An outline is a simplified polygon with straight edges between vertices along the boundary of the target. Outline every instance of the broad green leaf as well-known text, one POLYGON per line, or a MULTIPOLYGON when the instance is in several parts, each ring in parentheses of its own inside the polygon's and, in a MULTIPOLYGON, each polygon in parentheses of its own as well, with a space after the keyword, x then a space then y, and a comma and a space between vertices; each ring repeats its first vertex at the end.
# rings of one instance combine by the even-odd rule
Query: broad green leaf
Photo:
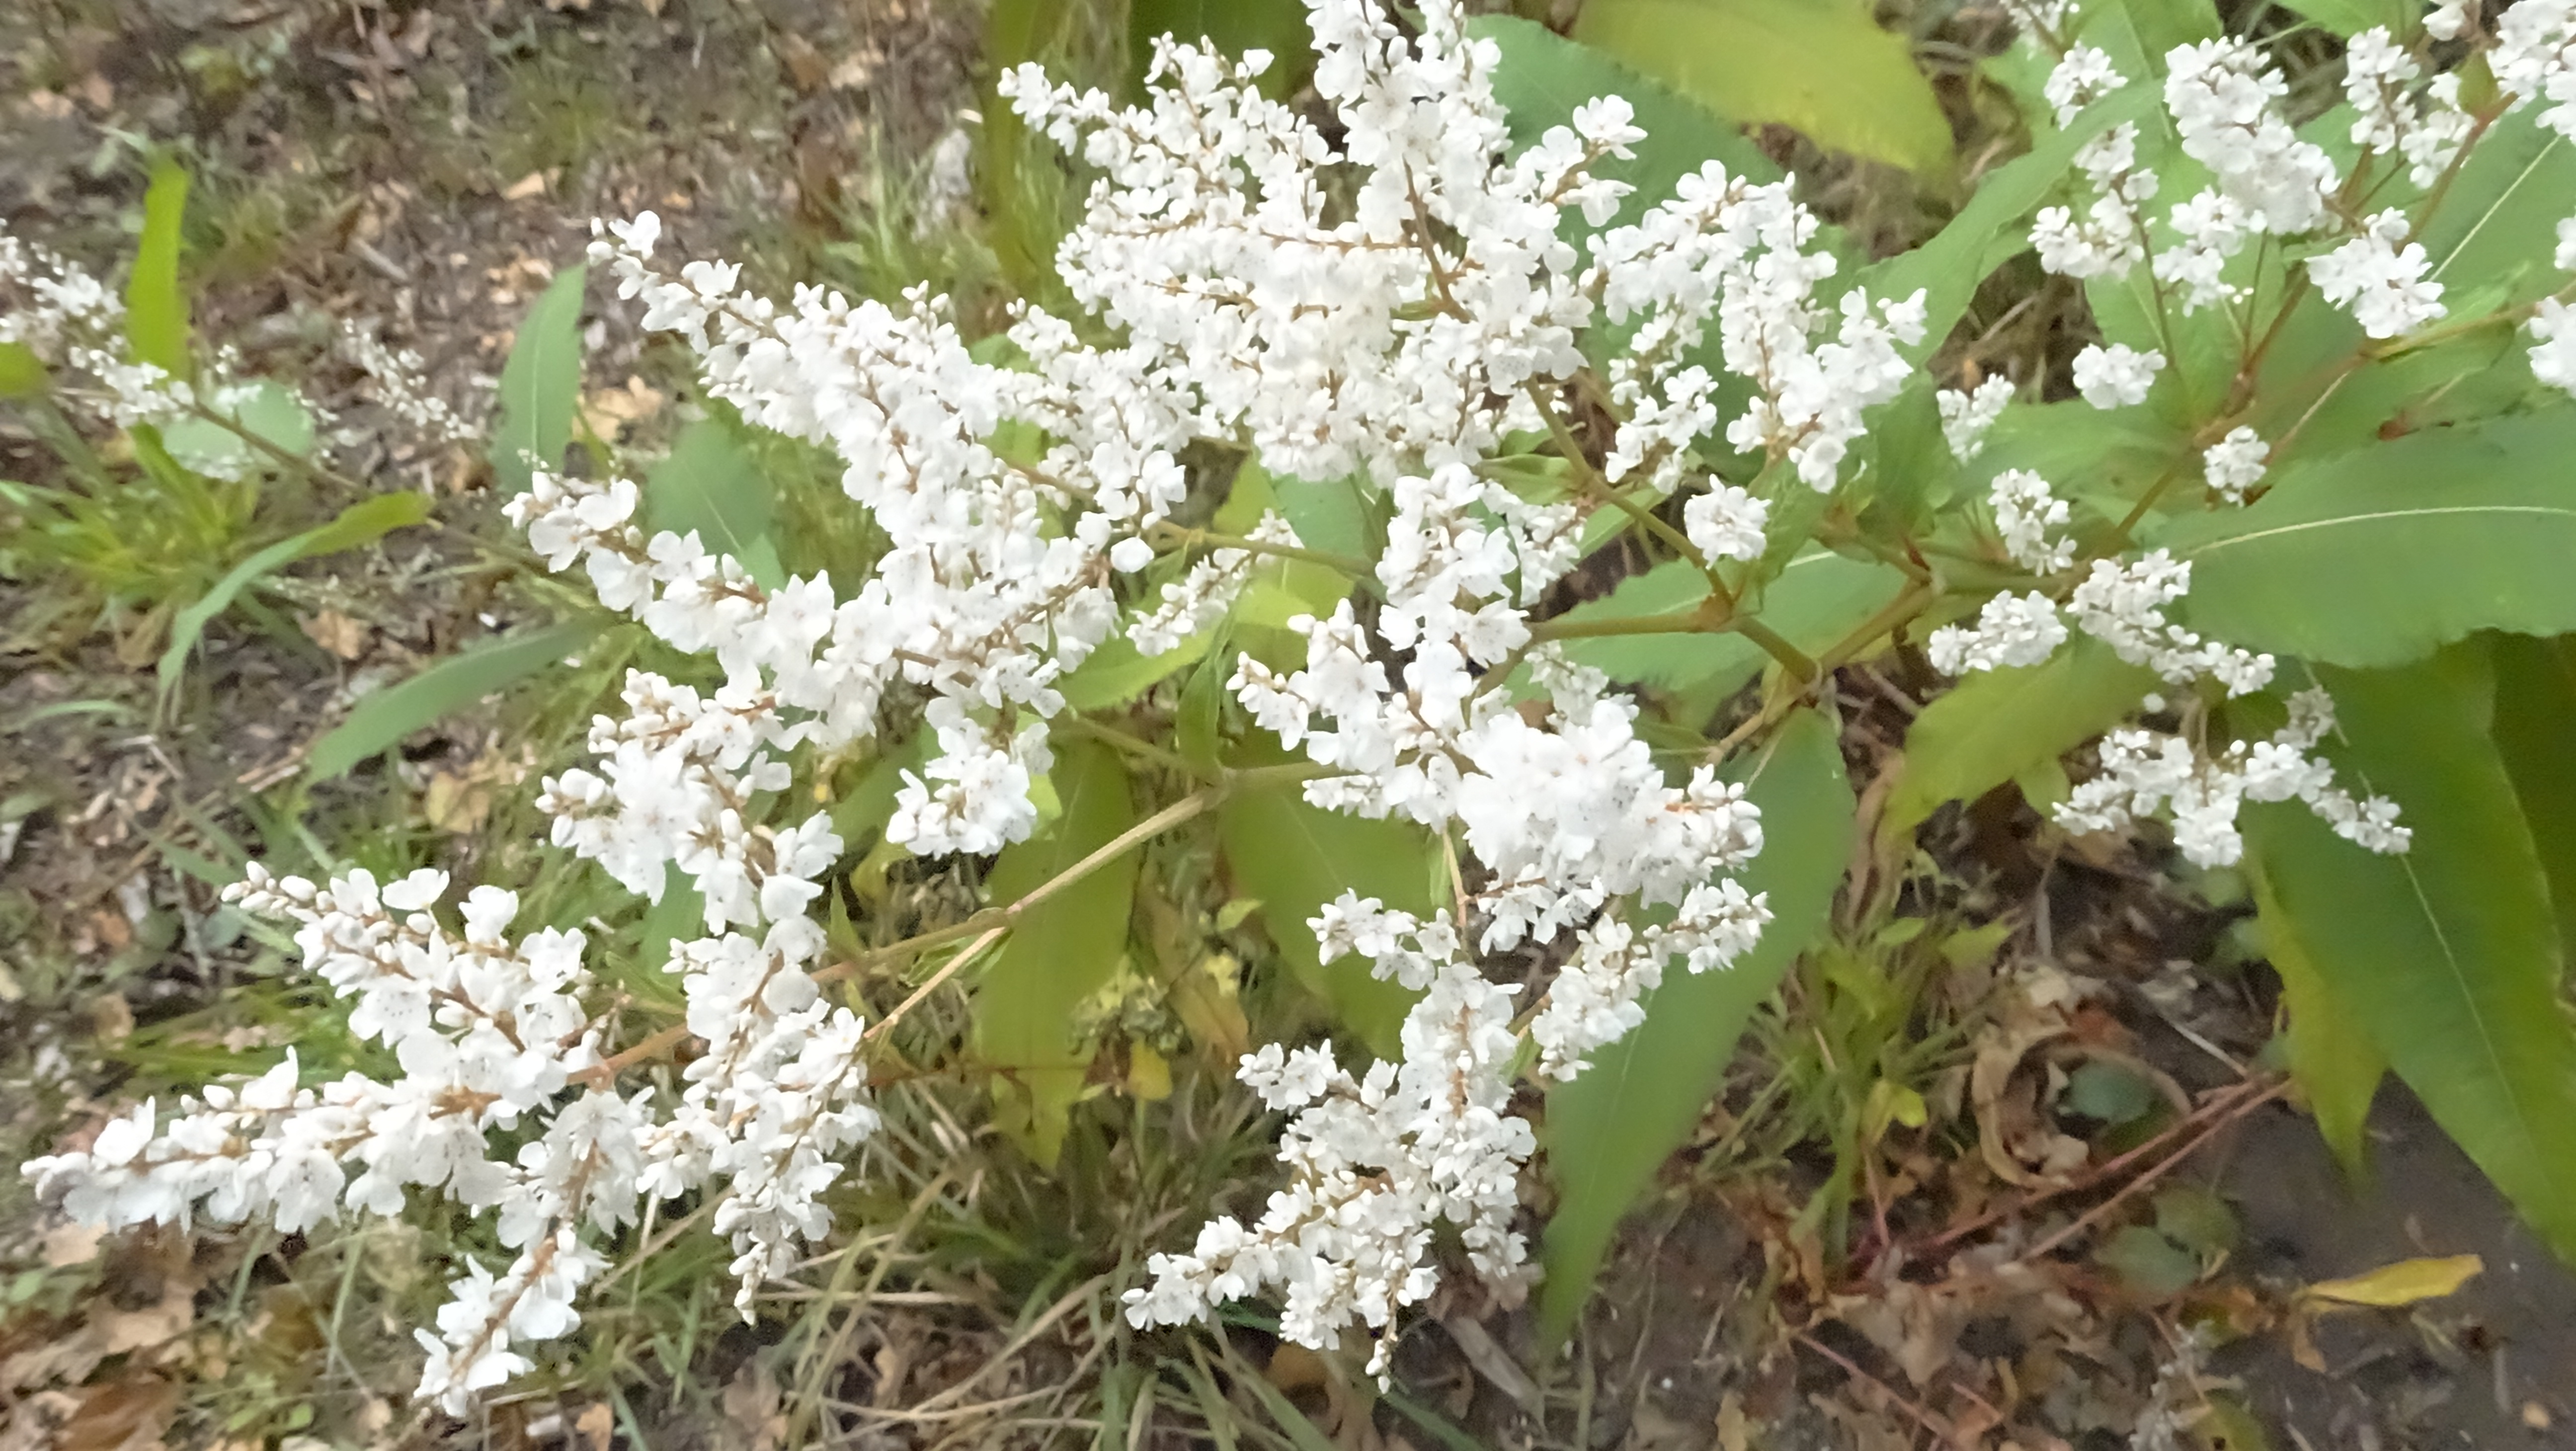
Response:
POLYGON ((0 399, 32 396, 43 391, 49 384, 49 375, 42 362, 33 351, 23 344, 14 342, 0 342, 0 399))
POLYGON ((1231 60, 1255 49, 1269 51, 1273 58, 1258 85, 1264 94, 1280 100, 1294 94, 1312 73, 1314 62, 1312 35, 1305 7, 1296 0, 1130 0, 1128 34, 1131 96, 1142 98, 1144 72, 1151 63, 1156 39, 1168 35, 1179 41, 1210 46, 1231 60))
POLYGON ((1926 707, 1908 731, 1902 777, 1890 796, 1882 824, 1883 835, 1892 840, 1909 832, 1947 800, 1970 800, 2094 738, 2126 717, 2157 681, 2152 672, 2126 663, 2091 637, 2080 637, 2043 664, 1974 674, 1926 707))
POLYGON ((2285 6, 2339 36, 2347 37, 2376 26, 2385 26, 2401 38, 2405 35, 2415 15, 2415 7, 2388 0, 2285 0, 2285 6))
POLYGON ((380 689, 360 699, 343 722, 317 740, 308 754, 305 775, 308 782, 334 778, 431 724, 566 658, 596 636, 596 626, 577 622, 487 640, 441 660, 400 683, 380 689))
POLYGON ((2362 1173, 2366 1158, 2365 1122, 2388 1063, 2385 1056, 2319 972, 2292 922, 2285 917, 2258 869, 2252 876, 2266 953, 2281 981, 2287 1015, 2286 1040, 2290 1070, 2323 1136, 2350 1173, 2362 1173))
POLYGON ((338 552, 370 543, 397 528, 417 524, 428 515, 429 501, 421 494, 404 492, 373 496, 350 506, 328 523, 268 546, 240 562, 201 597, 173 616, 169 642, 157 666, 160 695, 165 709, 204 627, 261 576, 298 560, 338 552))
MULTIPOLYGON (((1904 576, 1890 565, 1819 550, 1794 558, 1746 609, 1810 655, 1835 642, 1887 604, 1905 585, 1904 576)), ((1563 642, 1568 657, 1608 673, 1616 681, 1678 691, 1726 695, 1754 677, 1770 659, 1759 646, 1735 633, 1575 637, 1563 642)), ((1689 609, 1707 597, 1707 579, 1685 561, 1670 561, 1624 581, 1609 595, 1568 610, 1563 619, 1584 620, 1644 617, 1689 609)))
POLYGON ((2491 641, 2496 688, 2492 737, 2510 778, 2549 882, 2562 944, 2576 942, 2576 748, 2576 653, 2576 635, 2545 639, 2502 634, 2491 641))
MULTIPOLYGON (((1396 820, 1370 820, 1310 806, 1295 783, 1237 791, 1220 807, 1218 824, 1225 865, 1238 895, 1259 900, 1260 924, 1296 976, 1330 1005, 1340 1023, 1382 1059, 1400 1057, 1399 1028, 1417 994, 1372 976, 1369 963, 1350 955, 1329 964, 1321 962, 1309 919, 1346 890, 1381 900, 1388 907, 1425 915, 1448 903, 1432 889, 1442 857, 1438 844, 1420 827, 1396 820)), ((1288 758, 1273 751, 1245 764, 1265 764, 1288 758)))
POLYGON ((1825 923, 1850 854, 1854 805, 1833 727, 1810 710, 1789 718, 1768 750, 1740 758, 1729 769, 1761 810, 1766 845, 1743 875, 1747 888, 1764 893, 1775 917, 1755 947, 1730 967, 1696 975, 1676 966, 1644 1001, 1646 1020, 1626 1037, 1597 1052, 1586 1072, 1548 1093, 1544 1138, 1550 1172, 1560 1187, 1559 1207, 1544 1232, 1541 1318, 1551 1338, 1561 1338, 1589 1291, 1617 1225, 1670 1154, 1684 1142, 1722 1080, 1746 1022, 1825 923))
POLYGON ((2494 305, 2523 301, 2559 288, 2565 278, 2553 264, 2557 222, 2567 214, 2567 197, 2576 194, 2576 145, 2542 121, 2543 108, 2527 107, 2496 120, 2463 164, 2437 210, 2425 222, 2421 239, 2431 264, 2426 276, 2454 294, 2444 300, 2457 309, 2458 295, 2475 289, 2503 287, 2494 305))
POLYGON ((1587 0, 1576 21, 1574 36, 1680 89, 1733 121, 1788 124, 1821 145, 1929 173, 1948 170, 1953 144, 1950 128, 1905 39, 1876 25, 1870 7, 1853 0, 1587 0))
POLYGON ((1486 16, 1470 21, 1469 34, 1496 42, 1503 56, 1494 81, 1496 98, 1504 105, 1514 149, 1526 147, 1552 128, 1567 124, 1576 108, 1591 99, 1614 95, 1627 99, 1645 136, 1628 159, 1606 158, 1599 172, 1634 187, 1605 227, 1634 223, 1649 208, 1671 198, 1677 181, 1715 159, 1730 173, 1765 183, 1779 179, 1781 170, 1740 131, 1702 100, 1684 94, 1603 48, 1573 42, 1534 22, 1509 16, 1486 16))
POLYGON ((489 456, 499 493, 512 496, 527 488, 533 469, 560 470, 564 451, 571 439, 581 380, 581 350, 579 328, 587 266, 578 264, 557 275, 522 320, 498 384, 497 415, 489 456))
POLYGON ((164 159, 155 166, 145 195, 143 227, 135 261, 125 294, 129 347, 138 361, 154 364, 176 379, 190 376, 188 305, 178 282, 181 227, 190 178, 176 162, 164 159))
MULTIPOLYGON (((281 451, 302 458, 314 445, 314 423, 310 412, 295 391, 273 380, 261 379, 248 384, 235 395, 225 390, 206 400, 210 408, 227 412, 237 425, 281 451)), ((267 460, 235 431, 207 419, 191 417, 178 420, 162 428, 162 442, 174 460, 195 472, 221 478, 238 477, 244 468, 267 460)))
MULTIPOLYGON (((974 998, 975 1039, 981 1061, 993 1069, 999 1123, 1034 1160, 1052 1170, 1085 1076, 1089 1056, 1071 1035, 1074 1010, 1115 974, 1126 948, 1130 908, 1139 862, 1130 851, 1032 908, 1020 918, 982 978, 974 998)), ((1029 839, 1000 853, 986 882, 992 902, 1008 905, 1051 880, 1133 826, 1137 820, 1126 771, 1114 751, 1085 739, 1058 740, 1052 778, 1062 813, 1029 839)))
POLYGON ((693 423, 680 434, 669 455, 651 470, 642 489, 642 509, 649 529, 684 534, 695 531, 708 551, 731 556, 764 588, 777 589, 786 579, 772 534, 776 507, 771 484, 731 423, 715 417, 693 423))
POLYGON ((2561 948, 2546 882, 2507 772, 2488 734, 2491 684, 2482 651, 2460 646, 2413 668, 2361 672, 2320 669, 2341 721, 2334 757, 2344 780, 2397 801, 2413 841, 2405 854, 2377 855, 2348 844, 2296 803, 2249 807, 2244 820, 2250 854, 2270 891, 2266 906, 2306 949, 2318 976, 2452 1137, 2562 1257, 2576 1258, 2576 1034, 2560 998, 2561 948))
POLYGON ((2200 1259, 2157 1230, 2141 1225, 2127 1225, 2116 1232, 2093 1253, 2095 1261, 2116 1273, 2137 1293, 2160 1299, 2180 1293, 2198 1279, 2202 1268, 2200 1259))
POLYGON ((1172 649, 1155 656, 1143 656, 1123 632, 1104 640, 1079 666, 1056 683, 1070 706, 1077 711, 1100 710, 1124 704, 1205 656, 1212 643, 1212 633, 1203 633, 1187 637, 1172 649))
POLYGON ((1926 295, 1927 325, 1922 342, 1904 350, 1909 358, 1921 362, 1944 344, 1981 283, 1997 267, 2031 247, 2025 222, 2030 213, 2062 190, 2077 149, 2113 124, 2134 121, 2149 108, 2154 94, 2144 86, 2131 86, 2082 111, 2073 125, 2042 140, 2033 150, 1984 176, 1972 197, 1941 231, 1919 246, 1861 270, 1859 283, 1874 299, 1903 300, 1920 288, 1926 295))
POLYGON ((2576 467, 2576 407, 2561 406, 2544 413, 2414 436, 2283 471, 2270 493, 2249 508, 2179 520, 2158 540, 2192 565, 2191 591, 2182 609, 2189 625, 2232 644, 2348 667, 2407 663, 2484 628, 2552 636, 2576 626, 2576 467))

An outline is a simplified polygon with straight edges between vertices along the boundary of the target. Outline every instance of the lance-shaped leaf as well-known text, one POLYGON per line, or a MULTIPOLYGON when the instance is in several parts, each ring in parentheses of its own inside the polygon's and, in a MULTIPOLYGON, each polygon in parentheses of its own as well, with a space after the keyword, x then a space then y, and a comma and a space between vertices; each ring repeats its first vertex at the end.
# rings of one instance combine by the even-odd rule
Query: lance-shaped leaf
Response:
POLYGON ((580 318, 587 267, 577 265, 557 275, 522 321, 498 384, 497 415, 489 456, 498 489, 505 497, 525 490, 534 468, 559 469, 572 433, 581 377, 580 318))
POLYGON ((2386 1057, 2318 970, 2292 922, 2282 911, 2258 869, 2254 883, 2266 953, 2281 981, 2287 1017, 2286 1043, 2291 1073, 2326 1141, 2350 1173, 2361 1173, 2365 1162, 2367 1116, 2387 1067, 2386 1057))
MULTIPOLYGON (((1790 561, 1746 609, 1810 655, 1825 649, 1890 602, 1905 586, 1904 574, 1886 564, 1816 549, 1790 561)), ((1562 646, 1570 659, 1599 669, 1622 683, 1651 685, 1667 690, 1726 695, 1754 677, 1771 657, 1740 633, 1714 632, 1571 637, 1562 646)), ((1708 596, 1706 576, 1685 561, 1669 561, 1623 581, 1610 595, 1574 607, 1561 618, 1570 621, 1613 620, 1676 613, 1694 608, 1708 596)))
POLYGON ((410 678, 364 696, 341 724, 318 739, 307 756, 306 780, 326 780, 395 745, 410 734, 562 660, 597 636, 595 624, 577 622, 486 640, 435 663, 410 678))
POLYGON ((1854 803, 1833 728, 1820 714, 1804 711, 1784 724, 1772 747, 1739 766, 1749 797, 1761 808, 1765 846, 1743 876, 1748 888, 1764 893, 1774 918, 1755 947, 1729 967, 1696 975, 1676 966, 1644 1001, 1646 1019, 1637 1029, 1594 1055, 1589 1069, 1548 1093, 1544 1146, 1561 1195, 1543 1242, 1542 1320, 1552 1333, 1561 1336, 1586 1297, 1617 1225, 1667 1157, 1684 1142, 1724 1075, 1748 1019, 1824 924, 1850 854, 1854 803))
POLYGON ((135 360, 156 365, 175 378, 186 378, 190 372, 188 305, 177 280, 182 221, 190 178, 177 163, 165 159, 155 166, 145 196, 144 221, 137 254, 125 295, 129 345, 135 360))
POLYGON ((2463 646, 2410 669, 2318 673, 2336 700, 2341 726, 2334 758, 2348 782, 2395 799, 2413 836, 2409 852, 2379 856, 2344 842, 2296 803, 2248 808, 2245 822, 2250 852, 2266 886, 2267 934, 2277 921, 2304 947, 2318 977, 2462 1148, 2562 1257, 2576 1258, 2576 1034, 2560 998, 2561 949, 2546 882, 2508 774, 2488 734, 2492 683, 2482 650, 2463 646))
POLYGON ((2156 682, 2152 673, 2119 660, 2106 646, 2082 636, 2043 664, 1974 674, 1924 709, 1907 734, 1902 778, 1888 800, 1881 833, 1891 839, 1910 831, 1947 800, 1970 800, 2095 737, 2124 719, 2156 682))
POLYGON ((772 534, 775 506, 772 485, 730 421, 710 417, 691 424, 677 439, 670 454, 650 471, 641 492, 644 522, 652 530, 684 534, 695 531, 708 551, 733 557, 762 587, 776 589, 786 578, 772 534))
MULTIPOLYGON (((1062 1147, 1070 1110, 1083 1085, 1089 1056, 1071 1034, 1074 1009, 1113 977, 1124 952, 1138 860, 1130 851, 1042 901, 1022 915, 979 984, 974 1000, 975 1038, 980 1059, 994 1070, 999 1124, 1037 1161, 1051 1170, 1062 1147)), ((1063 811, 1037 834, 1000 852, 986 883, 993 903, 1013 903, 1077 864, 1136 823, 1128 775, 1114 751, 1086 740, 1059 740, 1051 776, 1063 811)))
MULTIPOLYGON (((1338 1021, 1383 1059, 1400 1057, 1400 1025, 1417 994, 1373 976, 1369 963, 1353 955, 1323 964, 1309 920, 1346 890, 1378 898, 1388 907, 1426 916, 1447 902, 1433 887, 1444 860, 1431 836, 1419 826, 1397 820, 1371 820, 1309 806, 1295 783, 1236 790, 1219 810, 1219 826, 1225 864, 1239 894, 1259 901, 1259 923, 1297 977, 1331 1006, 1338 1021)), ((1288 759, 1273 749, 1252 761, 1264 765, 1288 759)))
POLYGON ((1870 7, 1855 0, 1588 0, 1578 16, 1573 35, 1674 86, 1732 121, 1790 125, 1823 146, 1929 173, 1947 170, 1953 145, 1950 129, 1925 76, 1914 66, 1907 40, 1876 25, 1870 7))
POLYGON ((2560 406, 2543 413, 2421 434, 2287 470, 2259 502, 2242 510, 2192 517, 2173 526, 2161 541, 2193 566, 2191 590, 2182 608, 2186 623, 2229 643, 2339 666, 2402 665, 2485 628, 2549 636, 2576 629, 2576 512, 2576 407, 2560 406))
POLYGON ((2510 777, 2550 885, 2562 944, 2576 941, 2576 749, 2571 749, 2570 725, 2576 724, 2576 635, 2546 639, 2503 634, 2491 640, 2496 681, 2493 738, 2510 777))
POLYGON ((207 625, 260 577, 299 560, 361 547, 396 529, 416 524, 428 516, 429 500, 421 494, 405 492, 372 496, 349 506, 329 522, 263 548, 234 566, 209 591, 174 616, 168 643, 157 665, 158 683, 163 709, 169 706, 190 655, 207 625))

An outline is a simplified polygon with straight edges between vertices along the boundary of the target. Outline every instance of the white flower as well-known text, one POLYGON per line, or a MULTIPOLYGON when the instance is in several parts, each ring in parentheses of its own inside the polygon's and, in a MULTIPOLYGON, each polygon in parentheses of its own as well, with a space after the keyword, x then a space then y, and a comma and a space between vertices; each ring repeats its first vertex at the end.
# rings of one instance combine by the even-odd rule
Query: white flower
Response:
POLYGON ((2526 328, 2538 342, 2529 352, 2530 363, 2536 379, 2576 396, 2576 312, 2555 297, 2541 300, 2526 328))
POLYGON ((2300 140, 2279 109, 2287 84, 2250 41, 2228 38, 2175 47, 2169 54, 2165 98, 2186 154, 2211 169, 2221 189, 2244 206, 2253 224, 2261 230, 2286 236, 2308 232, 2329 220, 2326 200, 2339 181, 2331 161, 2316 145, 2300 140))
POLYGON ((2036 574, 2051 574, 2070 567, 2074 558, 2074 542, 2056 533, 2072 519, 2070 505, 2055 496, 2046 480, 2031 470, 2017 469, 2002 471, 1990 484, 1989 501, 2007 555, 2022 567, 2036 574))
POLYGON ((1763 552, 1768 509, 1766 502, 1736 486, 1713 481, 1709 490, 1692 498, 1684 507, 1685 534, 1710 559, 1757 560, 1763 552))
POLYGON ((2000 594, 1985 603, 1973 629, 1948 624, 1935 630, 1927 642, 1927 653, 1935 669, 1950 675, 2043 663, 2067 639, 2068 631, 2053 602, 2038 591, 2019 596, 2000 594))
POLYGON ((2160 350, 2139 351, 2124 344, 2101 345, 2093 344, 2080 351, 2073 363, 2073 380, 2086 403, 2101 409, 2144 403, 2155 376, 2166 361, 2160 350))
POLYGON ((1973 389, 1944 389, 1935 394, 1945 442, 1960 462, 1971 461, 1982 449, 1985 435, 2016 395, 2016 389, 2009 377, 1999 374, 1986 377, 1973 389))
POLYGON ((2291 697, 2288 723, 2265 742, 2233 742, 2217 758, 2202 757, 2188 740, 2133 728, 2115 730, 2100 744, 2101 774, 2079 785, 2054 814, 2061 826, 2076 832, 2120 830, 2163 811, 2173 821, 2176 846, 2191 863, 2204 867, 2231 866, 2242 858, 2242 840, 2236 825, 2240 803, 2300 800, 2350 842, 2379 853, 2405 852, 2412 834, 2396 824, 2396 806, 2380 797, 2359 803, 2334 783, 2332 768, 2308 755, 2333 727, 2332 703, 2322 690, 2308 690, 2291 697))
POLYGON ((2070 125, 2083 107, 2126 84, 2106 51, 2080 43, 2069 48, 2049 74, 2042 91, 2053 110, 2056 123, 2061 129, 2070 125))
POLYGON ((2210 487, 2229 503, 2241 503, 2247 491, 2260 482, 2265 474, 2270 445, 2250 427, 2238 426, 2203 452, 2205 478, 2210 487))
POLYGON ((2335 305, 2348 307, 2367 335, 2376 338, 2398 337, 2445 315, 2440 303, 2443 285, 2425 278, 2430 259, 2421 243, 2408 240, 2411 226, 2403 210, 2391 208, 2369 217, 2364 234, 2308 262, 2309 271, 2321 294, 2335 305))

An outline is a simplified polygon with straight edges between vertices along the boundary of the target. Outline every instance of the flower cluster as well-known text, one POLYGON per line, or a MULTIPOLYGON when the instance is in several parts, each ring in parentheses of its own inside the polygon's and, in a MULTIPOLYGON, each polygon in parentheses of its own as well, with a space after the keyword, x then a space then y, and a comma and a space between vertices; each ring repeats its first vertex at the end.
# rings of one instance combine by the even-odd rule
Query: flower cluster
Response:
MULTIPOLYGON (((603 604, 709 669, 686 680, 638 668, 588 734, 589 759, 543 781, 552 841, 647 900, 686 882, 702 917, 668 955, 697 1052, 658 1089, 624 1090, 575 931, 510 931, 516 899, 478 887, 442 922, 443 875, 311 883, 254 870, 242 905, 296 922, 303 955, 402 1074, 304 1086, 296 1062, 158 1117, 151 1104, 29 1171, 75 1213, 116 1223, 267 1214, 292 1227, 433 1192, 497 1218, 510 1264, 468 1267, 430 1333, 422 1392, 453 1408, 526 1367, 525 1345, 568 1330, 603 1236, 656 1200, 705 1191, 745 1307, 830 1227, 820 1197, 873 1130, 865 1023, 833 1000, 817 908, 845 851, 798 768, 881 739, 915 742, 884 836, 921 857, 992 854, 1040 830, 1069 675, 1116 633, 1147 657, 1219 634, 1268 554, 1352 576, 1286 622, 1289 653, 1242 654, 1222 678, 1245 717, 1297 754, 1310 806, 1413 823, 1452 847, 1452 908, 1424 918, 1350 892, 1308 923, 1320 946, 1414 992, 1398 1061, 1346 1070, 1329 1048, 1270 1045, 1242 1059, 1240 1078, 1285 1120, 1286 1184, 1252 1223, 1217 1218, 1125 1300, 1135 1324, 1179 1323, 1241 1295, 1278 1292, 1289 1339, 1329 1347, 1354 1323, 1378 1331, 1435 1287, 1434 1238, 1452 1225, 1480 1275, 1523 1272, 1514 1187, 1535 1135, 1514 1107, 1518 1071, 1561 1082, 1634 1027, 1667 969, 1721 970, 1757 943, 1771 910, 1738 876, 1763 846, 1760 812, 1707 760, 1667 768, 1639 732, 1639 704, 1572 659, 1550 601, 1603 540, 1634 525, 1709 584, 1692 629, 1755 597, 1792 521, 1853 481, 1872 411, 1919 382, 1933 327, 1926 298, 1833 287, 1836 259, 1792 189, 1706 164, 1651 199, 1605 173, 1644 139, 1626 102, 1601 97, 1517 150, 1494 87, 1499 53, 1442 0, 1401 21, 1382 0, 1309 0, 1323 119, 1260 93, 1269 58, 1161 42, 1141 105, 1011 69, 1000 95, 1095 176, 1055 261, 1080 317, 1019 304, 1001 336, 970 348, 942 301, 915 290, 891 305, 810 287, 767 299, 722 261, 663 267, 653 214, 599 227, 590 252, 654 328, 694 350, 710 393, 754 424, 829 449, 883 551, 769 585, 696 534, 647 529, 633 481, 536 473, 507 511, 549 570, 582 569, 603 604), (1238 536, 1194 529, 1193 444, 1260 461, 1280 504, 1238 536), (1360 490, 1384 541, 1364 560, 1308 549, 1290 520, 1319 480, 1360 490), (1512 987, 1485 975, 1503 952, 1545 969, 1512 987)), ((2045 268, 2087 279, 2147 268, 2182 313, 2248 297, 2247 242, 2265 237, 2373 338, 2405 337, 2444 314, 2407 214, 2350 215, 2344 176, 2286 121, 2282 77, 2251 44, 2216 40, 2172 51, 2162 95, 2175 138, 2211 184, 2156 219, 2141 122, 2102 127, 2076 151, 2077 195, 2035 217, 2030 238, 2045 268)), ((1983 560, 2012 584, 1926 642, 1950 674, 2045 663, 2079 633, 2202 702, 2267 690, 2277 663, 2178 624, 2191 566, 2163 549, 2082 550, 2072 504, 2029 467, 1992 475, 1983 560)), ((2166 814, 2191 860, 2233 861, 2241 802, 2300 800, 2362 847, 2404 849, 2391 803, 2353 798, 2314 757, 2332 713, 2312 691, 2272 739, 2225 745, 2117 730, 2059 820, 2102 830, 2166 814)), ((2441 174, 2473 135, 2457 89, 2380 30, 2355 40, 2346 70, 2361 163, 2441 174)), ((117 320, 96 282, 0 237, 1 338, 91 370, 121 417, 183 396, 169 379, 115 377, 78 351, 117 320)), ((2576 119, 2568 76, 2576 0, 2522 0, 2497 39, 2499 81, 2576 119)), ((2105 51, 2056 39, 2080 17, 2056 0, 2007 7, 2060 51, 2043 98, 2062 129, 2130 85, 2105 51)), ((2209 420, 2180 461, 2228 505, 2261 487, 2274 446, 2234 416, 2209 420)), ((2158 388, 2166 351, 2110 341, 2073 359, 2072 382, 2091 408, 2137 408, 2158 388)), ((2018 391, 2001 375, 1932 399, 1950 453, 1973 460, 2018 391)), ((2554 299, 2533 313, 2536 374, 2576 392, 2576 320, 2554 299)), ((352 343, 389 405, 428 430, 453 424, 409 387, 404 357, 352 343)), ((1908 598, 1951 603, 1917 553, 1908 598)))
POLYGON ((186 415, 197 398, 191 385, 154 364, 129 357, 123 335, 127 315, 123 300, 84 268, 52 251, 0 230, 0 344, 23 347, 41 364, 69 375, 58 379, 59 391, 99 420, 119 428, 167 422, 186 415))

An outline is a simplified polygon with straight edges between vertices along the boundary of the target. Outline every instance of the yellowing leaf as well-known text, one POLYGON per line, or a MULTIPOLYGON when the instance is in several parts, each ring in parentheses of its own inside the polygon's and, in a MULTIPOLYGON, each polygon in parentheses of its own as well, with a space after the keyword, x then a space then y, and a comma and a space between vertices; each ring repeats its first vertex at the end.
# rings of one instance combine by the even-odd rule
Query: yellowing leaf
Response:
POLYGON ((2298 1292, 2302 1302, 2385 1308, 2406 1306, 2451 1295, 2484 1269, 2483 1261, 2477 1254, 2402 1260, 2355 1276, 2315 1283, 2298 1292))
POLYGON ((1868 6, 1853 0, 1587 0, 1574 27, 1574 37, 1684 91, 1729 120, 1790 125, 1823 146, 1926 172, 1945 170, 1954 142, 1928 81, 1914 65, 1907 40, 1876 25, 1868 6))

